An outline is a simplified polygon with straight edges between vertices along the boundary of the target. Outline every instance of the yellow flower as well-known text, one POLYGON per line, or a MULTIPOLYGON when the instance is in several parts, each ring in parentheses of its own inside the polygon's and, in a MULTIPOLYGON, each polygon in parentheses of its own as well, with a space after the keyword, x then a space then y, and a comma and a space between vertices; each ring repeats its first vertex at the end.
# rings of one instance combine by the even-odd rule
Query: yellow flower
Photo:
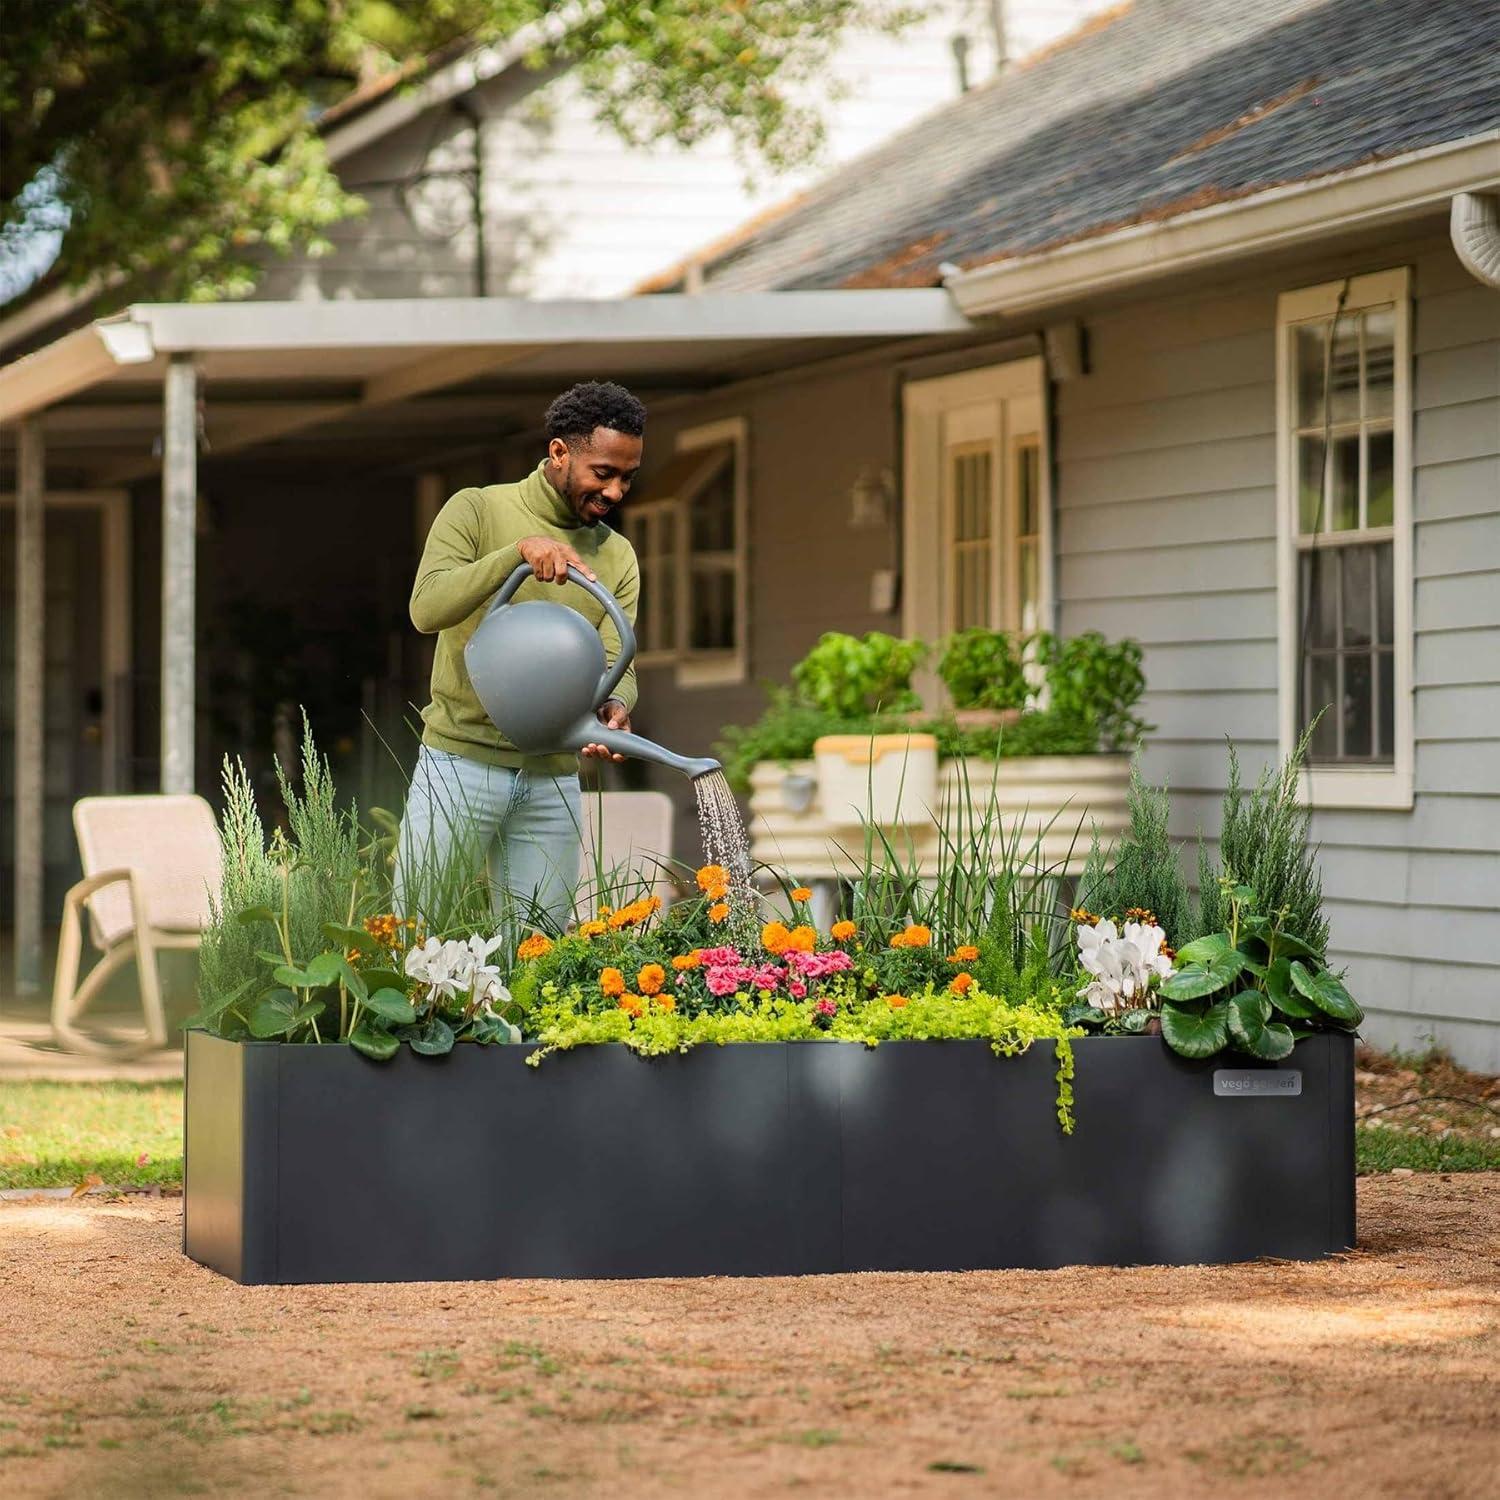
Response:
POLYGON ((909 1003, 908 998, 899 994, 892 994, 884 997, 889 1005, 895 1009, 906 1007, 909 1003))
POLYGON ((951 963, 971 963, 979 959, 979 950, 976 946, 967 945, 958 947, 946 960, 951 963))
POLYGON ((715 923, 721 923, 728 917, 730 908, 726 902, 720 902, 710 907, 709 914, 710 920, 715 923))
POLYGON ((950 991, 957 996, 963 996, 975 985, 974 977, 969 972, 961 972, 954 978, 949 987, 950 991))
POLYGON ((793 889, 790 894, 793 901, 803 903, 811 900, 813 894, 810 888, 800 886, 793 889))
POLYGON ((637 986, 643 995, 652 996, 659 994, 666 980, 665 971, 660 964, 650 963, 641 968, 637 977, 637 986))
POLYGON ((841 943, 853 938, 857 932, 857 926, 853 921, 842 920, 832 924, 831 935, 834 940, 841 943))
POLYGON ((658 1007, 665 1012, 671 1012, 675 1010, 675 999, 670 995, 663 994, 655 996, 655 1002, 658 1007))
POLYGON ((629 993, 621 995, 618 1003, 619 1007, 632 1017, 639 1017, 644 1013, 645 1003, 640 997, 629 993))
POLYGON ((808 925, 798 925, 787 935, 784 951, 811 953, 815 950, 817 935, 815 929, 808 925))
POLYGON ((674 968, 679 971, 686 971, 700 967, 702 950, 696 949, 687 954, 674 956, 671 961, 674 968))
POLYGON ((551 940, 539 933, 534 933, 521 942, 517 951, 517 956, 520 960, 527 961, 538 958, 546 954, 553 946, 551 940))
POLYGON ((586 939, 591 939, 608 931, 608 923, 602 920, 590 920, 581 924, 578 929, 578 935, 586 939))
POLYGON ((1071 908, 1069 914, 1071 920, 1080 924, 1095 925, 1100 920, 1098 915, 1091 913, 1086 908, 1071 908))
POLYGON ((768 952, 778 955, 787 950, 791 935, 787 927, 779 921, 773 921, 763 926, 761 934, 762 945, 768 952))
POLYGON ((929 946, 931 939, 930 928, 920 924, 911 924, 901 933, 892 938, 891 946, 905 948, 919 948, 929 946))
POLYGON ((602 993, 607 997, 623 995, 625 991, 625 983, 623 973, 616 967, 607 967, 600 973, 599 984, 602 993))
POLYGON ((696 880, 699 890, 712 899, 719 900, 727 893, 729 882, 728 874, 721 865, 711 864, 700 868, 696 874, 696 880))

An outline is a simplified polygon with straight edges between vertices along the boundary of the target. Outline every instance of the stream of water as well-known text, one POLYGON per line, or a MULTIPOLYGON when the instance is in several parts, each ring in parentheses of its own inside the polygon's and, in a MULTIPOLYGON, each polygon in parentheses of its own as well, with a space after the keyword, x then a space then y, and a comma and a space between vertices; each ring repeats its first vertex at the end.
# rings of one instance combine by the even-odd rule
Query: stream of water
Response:
POLYGON ((752 879, 752 862, 749 841, 736 799, 723 772, 715 771, 696 778, 692 783, 697 802, 697 812, 706 864, 723 866, 729 880, 728 902, 730 910, 727 924, 733 944, 743 953, 749 953, 757 946, 759 933, 758 898, 752 879))

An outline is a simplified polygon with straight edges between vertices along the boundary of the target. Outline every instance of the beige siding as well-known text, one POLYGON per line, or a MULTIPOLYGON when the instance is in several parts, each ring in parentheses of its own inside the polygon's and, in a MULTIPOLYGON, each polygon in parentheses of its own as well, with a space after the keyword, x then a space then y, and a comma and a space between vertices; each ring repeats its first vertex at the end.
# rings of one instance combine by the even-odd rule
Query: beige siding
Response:
POLYGON ((1250 775, 1276 753, 1275 318, 1278 292, 1350 272, 1410 263, 1414 268, 1414 560, 1416 804, 1410 812, 1329 810, 1314 816, 1336 953, 1370 1014, 1368 1034, 1377 1041, 1415 1047, 1430 1035, 1473 1065, 1500 1071, 1500 676, 1500 297, 1469 280, 1442 239, 1432 238, 1300 267, 1231 288, 1132 304, 1088 319, 1094 372, 1057 389, 1060 625, 1069 633, 1091 628, 1136 635, 1146 645, 1147 717, 1159 726, 1145 758, 1148 775, 1172 782, 1177 832, 1186 837, 1217 828, 1226 736, 1234 737, 1250 775))

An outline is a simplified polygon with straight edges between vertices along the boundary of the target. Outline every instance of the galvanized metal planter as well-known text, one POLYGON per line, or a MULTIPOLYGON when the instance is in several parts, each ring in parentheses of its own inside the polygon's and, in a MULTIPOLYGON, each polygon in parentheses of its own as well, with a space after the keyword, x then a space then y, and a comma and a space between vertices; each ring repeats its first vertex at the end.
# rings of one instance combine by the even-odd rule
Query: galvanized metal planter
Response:
POLYGON ((1153 1038, 1092 1038, 1076 1042, 1077 1131, 1064 1137, 1054 1120, 1054 1049, 1042 1042, 1018 1059, 995 1058, 985 1042, 742 1044, 646 1062, 618 1047, 588 1047, 527 1067, 529 1048, 461 1046, 442 1060, 402 1053, 380 1066, 345 1047, 234 1042, 192 1032, 187 1051, 184 1247, 187 1255, 243 1283, 573 1277, 799 1274, 859 1270, 941 1270, 1105 1264, 1230 1262, 1266 1255, 1314 1259, 1354 1244, 1353 1038, 1333 1035, 1306 1040, 1281 1064, 1185 1062, 1153 1038))

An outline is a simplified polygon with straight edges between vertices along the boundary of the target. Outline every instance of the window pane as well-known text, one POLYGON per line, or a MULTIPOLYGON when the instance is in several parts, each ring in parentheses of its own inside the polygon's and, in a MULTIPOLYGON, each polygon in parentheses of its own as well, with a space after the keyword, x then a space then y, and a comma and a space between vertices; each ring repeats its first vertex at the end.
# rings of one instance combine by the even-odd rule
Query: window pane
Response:
POLYGON ((1388 650, 1378 653, 1378 736, 1377 757, 1388 761, 1394 759, 1394 709, 1395 705, 1394 676, 1394 654, 1388 650))
POLYGON ((1369 431, 1366 438, 1368 467, 1367 491, 1368 527, 1392 526, 1394 519, 1394 483, 1393 432, 1387 431, 1369 431))
POLYGON ((1039 529, 1039 447, 1033 443, 1028 443, 1019 448, 1017 466, 1017 534, 1023 537, 1035 535, 1039 529))
POLYGON ((1310 534, 1319 529, 1327 529, 1327 519, 1319 514, 1323 481, 1324 459, 1324 445, 1321 438, 1305 437, 1298 439, 1299 451, 1299 527, 1302 534, 1310 534))
POLYGON ((735 546, 734 465, 727 457, 711 480, 702 487, 692 503, 691 544, 694 551, 733 551, 735 546))
POLYGON ((1334 439, 1332 470, 1330 480, 1331 491, 1327 510, 1329 530, 1357 530, 1359 526, 1359 476, 1360 436, 1356 433, 1334 439))
POLYGON ((1358 421, 1360 414, 1359 402, 1360 344, 1360 318, 1356 316, 1343 316, 1338 319, 1333 343, 1331 373, 1332 401, 1332 422, 1337 423, 1358 421))
POLYGON ((1373 549, 1363 546, 1341 548, 1344 555, 1341 583, 1342 644, 1346 647, 1370 646, 1373 621, 1373 549))
POLYGON ((675 558, 669 557, 659 572, 657 580, 658 604, 661 636, 653 649, 664 650, 675 650, 677 643, 677 566, 675 558))
POLYGON ((1300 554, 1301 576, 1300 618, 1305 624, 1308 649, 1331 649, 1337 646, 1339 551, 1310 551, 1300 554))
POLYGON ((1377 638, 1381 644, 1390 645, 1394 640, 1394 626, 1393 543, 1387 542, 1374 547, 1376 577, 1375 582, 1377 638))
POLYGON ((1301 324, 1296 330, 1297 425, 1301 427, 1321 425, 1323 421, 1322 391, 1327 323, 1301 324))
POLYGON ((1387 307, 1367 312, 1364 316, 1365 338, 1365 419, 1390 418, 1393 409, 1394 337, 1394 309, 1387 307))
POLYGON ((1332 654, 1310 656, 1305 668, 1307 685, 1300 727, 1303 731, 1315 717, 1323 713, 1309 747, 1309 760, 1328 761, 1337 757, 1337 735, 1336 708, 1332 706, 1336 695, 1336 656, 1332 654))
POLYGON ((712 567, 694 567, 688 646, 695 651, 730 649, 734 648, 734 594, 732 573, 712 567))
POLYGON ((1021 542, 1019 551, 1020 629, 1029 635, 1039 627, 1039 545, 1034 539, 1021 542))
POLYGON ((1344 755, 1350 758, 1368 759, 1372 754, 1373 688, 1370 657, 1363 653, 1348 653, 1343 658, 1343 696, 1342 703, 1344 755))

